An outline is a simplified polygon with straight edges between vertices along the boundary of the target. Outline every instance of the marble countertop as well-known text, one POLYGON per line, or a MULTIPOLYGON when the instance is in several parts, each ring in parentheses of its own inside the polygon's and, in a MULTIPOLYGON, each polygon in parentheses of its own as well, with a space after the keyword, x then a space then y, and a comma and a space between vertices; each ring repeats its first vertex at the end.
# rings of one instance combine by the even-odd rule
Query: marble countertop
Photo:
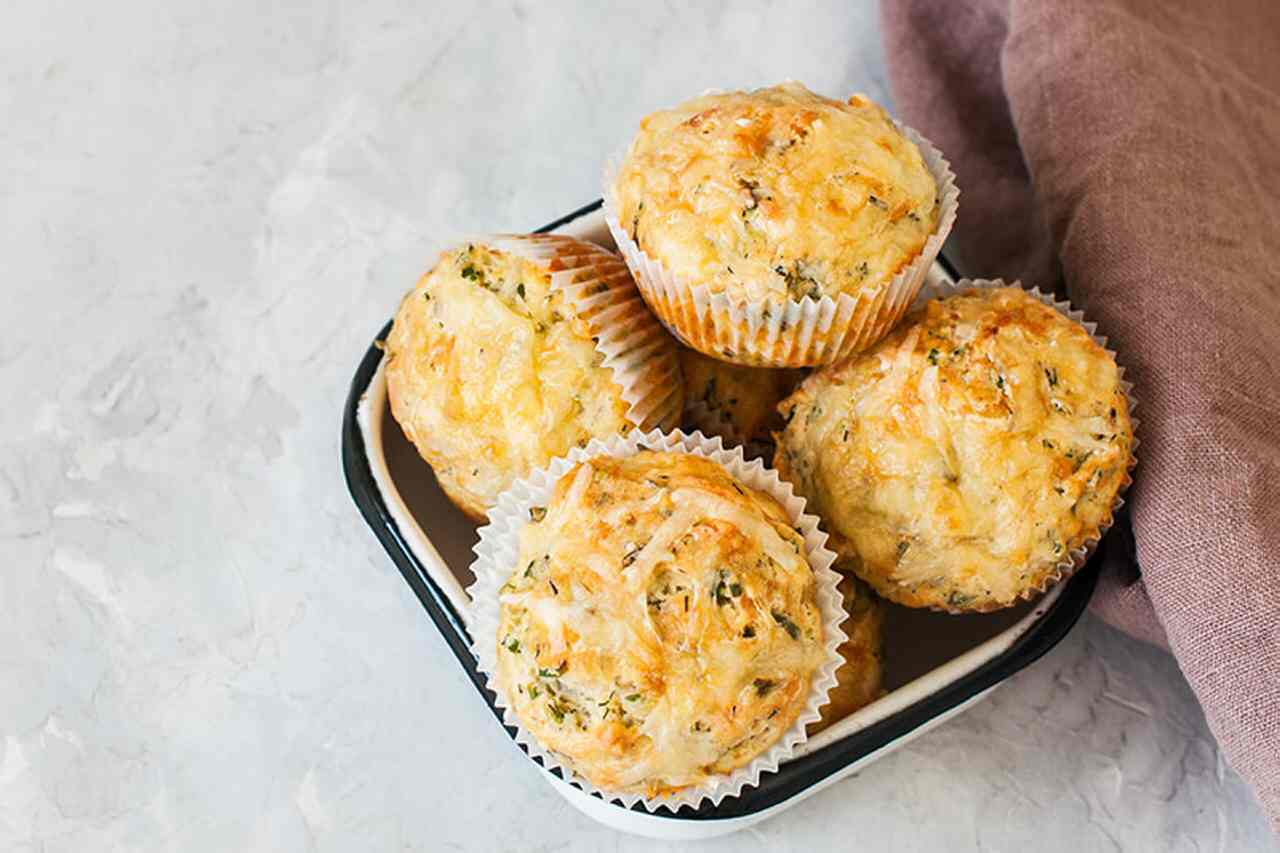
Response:
MULTIPOLYGON (((645 2, 602 13, 602 4, 196 3, 61 4, 19 0, 0 27, 0 475, 0 850, 641 850, 653 845, 595 825, 562 801, 500 731, 348 499, 337 460, 340 406, 359 355, 445 239, 463 231, 530 228, 595 197, 601 160, 643 112, 706 88, 802 79, 819 91, 887 96, 874 7, 815 1, 798 11, 757 1, 709 12, 645 2)), ((1274 842, 1250 793, 1224 762, 1174 661, 1087 618, 1061 646, 975 709, 759 828, 705 846, 725 850, 1270 850, 1274 842)))

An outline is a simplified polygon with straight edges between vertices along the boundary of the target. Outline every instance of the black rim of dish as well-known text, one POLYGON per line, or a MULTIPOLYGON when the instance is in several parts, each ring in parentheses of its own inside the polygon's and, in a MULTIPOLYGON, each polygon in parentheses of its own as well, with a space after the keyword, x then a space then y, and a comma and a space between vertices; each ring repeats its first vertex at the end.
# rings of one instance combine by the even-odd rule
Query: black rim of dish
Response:
MULTIPOLYGON (((1067 581, 1061 595, 1050 605, 1044 615, 1007 650, 971 672, 899 712, 763 775, 758 786, 744 788, 740 795, 723 799, 718 806, 707 801, 697 808, 683 807, 677 814, 665 807, 651 813, 638 803, 631 810, 658 817, 683 820, 721 820, 745 817, 784 803, 863 758, 892 744, 1020 671, 1044 655, 1065 637, 1085 610, 1092 595, 1110 536, 1105 537, 1091 560, 1067 581)), ((459 613, 411 550, 385 504, 372 473, 358 419, 359 404, 383 357, 379 346, 392 328, 389 321, 368 349, 353 378, 344 411, 342 431, 342 463, 348 489, 359 510, 429 615, 458 661, 501 725, 501 715, 470 651, 470 639, 459 613)), ((538 229, 539 233, 555 230, 602 207, 599 199, 538 229)), ((950 275, 956 275, 952 266, 941 255, 939 260, 950 275)), ((515 730, 504 725, 508 735, 514 739, 515 730)), ((557 768, 548 771, 563 779, 557 768)))

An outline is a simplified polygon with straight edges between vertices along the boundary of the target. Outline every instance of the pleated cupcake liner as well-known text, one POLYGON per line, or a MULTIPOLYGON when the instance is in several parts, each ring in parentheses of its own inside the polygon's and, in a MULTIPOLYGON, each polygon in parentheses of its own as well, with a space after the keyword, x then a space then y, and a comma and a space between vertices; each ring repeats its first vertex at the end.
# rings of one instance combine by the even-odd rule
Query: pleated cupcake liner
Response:
POLYGON ((529 235, 499 234, 475 236, 472 241, 541 265, 550 274, 551 288, 562 293, 577 316, 587 324, 596 349, 603 357, 603 365, 610 370, 628 407, 627 420, 640 430, 677 427, 683 406, 683 382, 675 343, 644 302, 625 263, 617 255, 593 243, 561 235, 529 235))
POLYGON ((846 638, 841 626, 846 616, 837 586, 840 577, 831 567, 836 555, 825 546, 827 538, 816 516, 804 512, 805 500, 759 460, 746 461, 740 448, 725 448, 721 439, 694 433, 633 430, 629 435, 594 440, 511 485, 490 512, 489 523, 480 529, 472 570, 476 579, 467 591, 472 601, 469 624, 473 640, 472 651, 501 711, 504 723, 516 730, 516 739, 549 770, 555 768, 584 791, 630 807, 638 803, 651 812, 664 807, 674 813, 686 806, 695 808, 708 800, 715 804, 759 783, 762 774, 776 771, 807 738, 806 727, 821 718, 820 710, 836 682, 835 673, 843 661, 837 649, 846 638), (578 774, 566 760, 544 747, 523 725, 497 673, 498 634, 501 617, 500 591, 517 564, 519 531, 530 521, 529 508, 547 504, 557 482, 578 463, 600 457, 626 458, 644 449, 692 454, 717 462, 742 483, 772 496, 783 507, 792 525, 803 535, 807 561, 815 574, 817 603, 822 617, 824 661, 812 674, 807 702, 795 721, 769 749, 735 771, 659 796, 649 798, 635 792, 600 789, 578 774))
MULTIPOLYGON (((1107 346, 1108 338, 1097 333, 1097 324, 1085 319, 1084 312, 1073 307, 1068 300, 1059 300, 1051 293, 1042 292, 1038 287, 1026 288, 1020 281, 1006 282, 1002 279, 962 279, 954 282, 943 281, 932 283, 921 290, 911 308, 916 309, 932 299, 940 299, 977 289, 1013 287, 1019 288, 1047 306, 1084 328, 1094 342, 1102 348, 1117 366, 1121 389, 1126 398, 1133 439, 1123 481, 1118 489, 1107 520, 1085 538, 1079 547, 1068 549, 1066 553, 1040 583, 1024 591, 1016 601, 1032 600, 1042 595, 1050 588, 1068 578, 1086 564, 1095 551, 1102 538, 1113 524, 1116 514, 1125 503, 1124 495, 1132 481, 1132 473, 1137 463, 1136 453, 1139 443, 1137 432, 1140 421, 1132 415, 1139 403, 1133 393, 1133 385, 1124 379, 1125 368, 1120 363, 1115 352, 1107 346)), ((933 606, 928 609, 955 614, 996 611, 1004 607, 992 604, 968 609, 933 606)))
POLYGON ((921 288, 957 217, 959 190, 948 162, 934 145, 912 129, 898 124, 899 130, 916 145, 938 189, 939 208, 937 223, 918 255, 885 284, 823 298, 746 300, 677 274, 642 250, 620 224, 615 188, 617 174, 626 153, 625 147, 607 160, 603 175, 604 210, 609 229, 641 292, 661 321, 685 344, 708 355, 741 364, 770 367, 802 367, 835 363, 867 348, 885 336, 902 317, 921 288))

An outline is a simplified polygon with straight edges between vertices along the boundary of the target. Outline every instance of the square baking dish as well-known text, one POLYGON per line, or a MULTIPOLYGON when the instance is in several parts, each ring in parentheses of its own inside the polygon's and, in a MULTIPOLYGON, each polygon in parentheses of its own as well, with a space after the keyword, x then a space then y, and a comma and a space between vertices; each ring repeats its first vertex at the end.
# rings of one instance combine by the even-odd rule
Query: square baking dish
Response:
MULTIPOLYGON (((743 829, 785 809, 871 763, 982 699, 1001 682, 1038 659, 1064 637, 1088 605, 1109 544, 1128 533, 1127 517, 1120 516, 1088 564, 1037 601, 996 613, 956 616, 885 605, 885 696, 812 737, 799 747, 794 758, 735 797, 694 809, 647 811, 638 805, 631 809, 586 793, 534 760, 549 783, 584 813, 616 829, 666 840, 707 838, 743 829)), ((349 490, 358 508, 501 726, 500 715, 469 650, 467 586, 473 579, 469 568, 477 527, 444 497, 429 466, 423 462, 389 413, 380 345, 392 327, 389 321, 369 348, 352 381, 343 416, 342 461, 349 490)), ((613 248, 598 200, 537 229, 569 234, 613 248)), ((944 257, 930 271, 930 280, 957 276, 944 257)))

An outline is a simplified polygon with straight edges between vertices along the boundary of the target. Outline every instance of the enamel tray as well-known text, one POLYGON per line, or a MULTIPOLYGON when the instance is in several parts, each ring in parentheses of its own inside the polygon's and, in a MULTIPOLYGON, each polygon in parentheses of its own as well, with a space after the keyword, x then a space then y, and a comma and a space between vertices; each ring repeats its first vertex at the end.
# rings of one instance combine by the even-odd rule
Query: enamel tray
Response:
MULTIPOLYGON (((548 782, 581 811, 619 830, 664 839, 704 839, 752 826, 848 776, 979 701, 1003 681, 1041 657, 1067 634, 1088 604, 1109 548, 1130 561, 1128 519, 1121 517, 1105 537, 1090 563, 1036 602, 991 614, 952 616, 888 605, 885 623, 885 696, 811 738, 776 773, 763 775, 759 785, 714 805, 651 813, 638 805, 632 809, 589 795, 532 759, 548 782)), ((359 510, 431 618, 460 665, 502 725, 469 649, 466 594, 477 527, 445 498, 432 473, 400 431, 388 410, 380 344, 391 328, 388 321, 357 368, 344 409, 341 458, 349 490, 359 510)), ((599 200, 540 228, 581 237, 612 248, 599 200)), ((843 790, 844 796, 874 796, 874 774, 843 790)), ((943 257, 930 273, 930 280, 956 276, 943 257)))

